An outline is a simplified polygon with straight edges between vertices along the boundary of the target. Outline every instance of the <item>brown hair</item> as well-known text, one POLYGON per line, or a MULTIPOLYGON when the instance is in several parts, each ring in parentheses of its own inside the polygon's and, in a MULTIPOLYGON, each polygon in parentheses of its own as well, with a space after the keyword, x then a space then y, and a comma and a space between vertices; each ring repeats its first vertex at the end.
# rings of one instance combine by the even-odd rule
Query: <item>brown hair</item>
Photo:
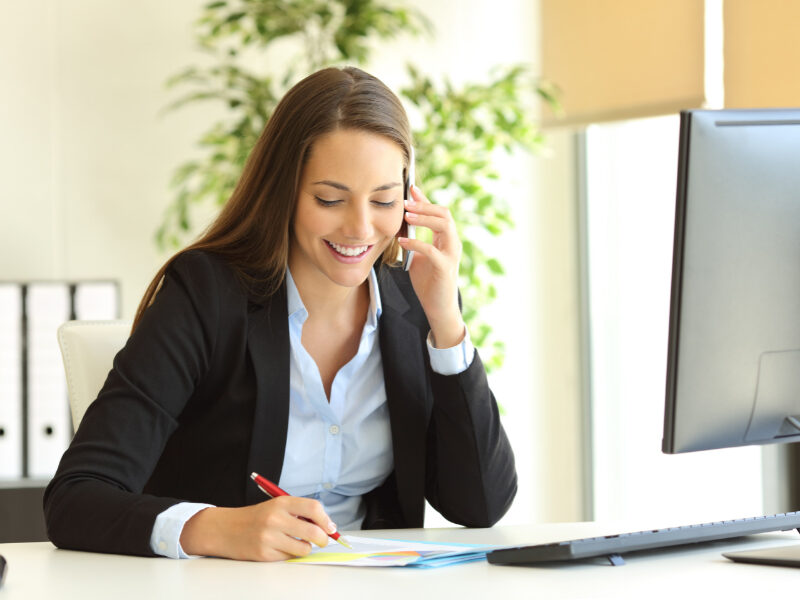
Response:
MULTIPOLYGON (((197 240, 176 254, 163 265, 149 285, 137 309, 132 329, 138 325, 146 308, 153 302, 167 268, 180 254, 189 250, 199 249, 220 255, 230 264, 251 294, 264 297, 273 294, 283 284, 288 257, 291 225, 303 167, 317 138, 334 130, 354 129, 367 131, 388 137, 402 148, 407 169, 411 145, 411 134, 406 113, 396 95, 377 78, 357 68, 325 68, 310 75, 292 87, 278 104, 251 153, 232 195, 215 220, 197 240)), ((395 262, 400 246, 393 241, 383 254, 383 262, 395 262)))

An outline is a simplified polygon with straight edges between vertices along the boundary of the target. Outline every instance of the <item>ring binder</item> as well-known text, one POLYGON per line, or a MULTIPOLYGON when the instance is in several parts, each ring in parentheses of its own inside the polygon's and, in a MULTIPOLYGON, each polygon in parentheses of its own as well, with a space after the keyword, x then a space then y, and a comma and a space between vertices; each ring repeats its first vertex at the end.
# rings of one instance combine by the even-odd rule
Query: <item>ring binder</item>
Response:
POLYGON ((72 318, 87 320, 119 318, 119 284, 111 280, 71 282, 58 281, 44 282, 0 282, 0 480, 49 479, 54 473, 59 461, 73 434, 64 372, 56 334, 58 326, 72 318))
POLYGON ((0 479, 17 479, 23 476, 23 443, 22 386, 22 355, 23 351, 22 332, 22 287, 17 284, 0 284, 0 458, 0 479))

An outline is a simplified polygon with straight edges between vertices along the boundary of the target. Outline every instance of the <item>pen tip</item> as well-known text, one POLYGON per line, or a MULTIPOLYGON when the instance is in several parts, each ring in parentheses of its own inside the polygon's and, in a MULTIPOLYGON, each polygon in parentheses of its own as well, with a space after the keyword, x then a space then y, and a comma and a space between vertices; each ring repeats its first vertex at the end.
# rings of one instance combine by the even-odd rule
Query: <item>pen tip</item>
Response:
POLYGON ((337 537, 339 538, 335 538, 337 542, 349 549, 352 549, 352 546, 341 536, 337 537))
POLYGON ((253 472, 252 471, 251 476, 250 474, 251 479, 255 480, 258 476, 257 473, 253 472))

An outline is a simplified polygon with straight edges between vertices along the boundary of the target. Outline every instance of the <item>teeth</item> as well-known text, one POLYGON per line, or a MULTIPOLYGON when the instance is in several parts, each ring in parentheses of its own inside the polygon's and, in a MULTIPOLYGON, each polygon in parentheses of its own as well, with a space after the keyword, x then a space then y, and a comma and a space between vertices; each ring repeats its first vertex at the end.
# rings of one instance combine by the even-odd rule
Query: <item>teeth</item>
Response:
POLYGON ((327 243, 339 253, 346 256, 357 256, 367 251, 370 246, 359 246, 355 247, 349 246, 344 246, 328 241, 327 243))

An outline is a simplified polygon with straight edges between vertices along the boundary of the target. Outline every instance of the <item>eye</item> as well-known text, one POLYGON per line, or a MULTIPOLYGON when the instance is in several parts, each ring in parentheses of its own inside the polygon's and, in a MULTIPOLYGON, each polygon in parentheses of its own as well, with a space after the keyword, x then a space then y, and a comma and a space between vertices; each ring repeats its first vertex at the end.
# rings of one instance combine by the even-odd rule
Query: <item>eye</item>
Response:
POLYGON ((318 196, 314 196, 315 200, 323 207, 332 207, 343 202, 340 200, 326 200, 318 196))
POLYGON ((380 208, 389 208, 395 205, 396 205, 397 201, 396 200, 386 201, 380 201, 374 200, 376 201, 372 201, 373 205, 380 208))

